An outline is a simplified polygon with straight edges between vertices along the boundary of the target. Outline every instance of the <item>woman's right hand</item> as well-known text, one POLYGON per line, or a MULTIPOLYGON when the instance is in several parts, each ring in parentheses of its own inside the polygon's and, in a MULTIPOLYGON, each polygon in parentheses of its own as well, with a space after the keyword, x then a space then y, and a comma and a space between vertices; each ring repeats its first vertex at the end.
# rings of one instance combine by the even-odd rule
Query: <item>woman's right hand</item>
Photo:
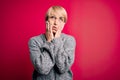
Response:
POLYGON ((51 42, 54 38, 52 31, 52 26, 47 20, 46 23, 46 31, 45 35, 48 42, 51 42))

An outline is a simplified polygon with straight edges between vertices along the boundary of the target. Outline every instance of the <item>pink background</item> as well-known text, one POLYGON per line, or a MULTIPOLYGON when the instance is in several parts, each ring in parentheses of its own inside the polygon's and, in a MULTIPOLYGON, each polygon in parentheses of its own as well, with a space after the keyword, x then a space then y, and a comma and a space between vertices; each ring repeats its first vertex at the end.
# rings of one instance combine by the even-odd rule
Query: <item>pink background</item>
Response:
POLYGON ((73 35, 76 39, 77 44, 76 49, 75 57, 75 61, 72 67, 73 74, 74 76, 74 80, 120 80, 120 1, 118 0, 111 0, 113 1, 107 0, 62 0, 19 0, 1 0, 0 3, 0 80, 30 80, 32 79, 32 75, 33 67, 30 60, 29 56, 28 41, 30 37, 41 34, 41 33, 45 32, 45 22, 44 20, 45 14, 48 8, 53 5, 61 5, 67 10, 68 14, 68 21, 64 28, 63 32, 73 35))

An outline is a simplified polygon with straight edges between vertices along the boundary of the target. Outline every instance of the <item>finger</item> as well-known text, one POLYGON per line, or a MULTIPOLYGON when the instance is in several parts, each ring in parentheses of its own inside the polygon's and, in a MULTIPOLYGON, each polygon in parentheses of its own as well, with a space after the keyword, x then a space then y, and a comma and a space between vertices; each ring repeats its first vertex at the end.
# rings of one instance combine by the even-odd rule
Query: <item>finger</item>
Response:
POLYGON ((49 22, 47 22, 48 28, 48 32, 52 33, 51 32, 51 27, 49 22))
POLYGON ((52 34, 52 26, 49 22, 49 29, 52 34))
POLYGON ((55 35, 56 39, 58 37, 60 37, 61 31, 62 30, 58 29, 55 35))
POLYGON ((46 21, 46 30, 49 31, 48 21, 46 21))
POLYGON ((61 31, 61 26, 57 31, 58 35, 61 31))
POLYGON ((52 30, 52 25, 50 24, 49 23, 50 27, 50 31, 52 39, 54 38, 54 36, 52 30))
POLYGON ((62 23, 60 29, 62 31, 64 27, 65 23, 62 23))

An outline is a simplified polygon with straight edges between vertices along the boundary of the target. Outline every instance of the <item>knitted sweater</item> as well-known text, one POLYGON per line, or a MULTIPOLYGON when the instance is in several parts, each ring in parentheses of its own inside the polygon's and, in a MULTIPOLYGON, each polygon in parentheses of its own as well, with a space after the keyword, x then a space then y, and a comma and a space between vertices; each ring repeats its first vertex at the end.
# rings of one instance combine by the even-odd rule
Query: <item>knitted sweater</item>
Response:
POLYGON ((34 65, 33 80, 72 80, 72 75, 73 77, 72 73, 71 69, 70 69, 74 61, 74 55, 76 43, 74 37, 71 36, 66 34, 62 33, 60 37, 58 38, 53 39, 51 42, 47 42, 45 35, 46 34, 40 34, 42 35, 35 36, 31 38, 30 39, 28 43, 30 52, 30 57, 33 64, 34 65))

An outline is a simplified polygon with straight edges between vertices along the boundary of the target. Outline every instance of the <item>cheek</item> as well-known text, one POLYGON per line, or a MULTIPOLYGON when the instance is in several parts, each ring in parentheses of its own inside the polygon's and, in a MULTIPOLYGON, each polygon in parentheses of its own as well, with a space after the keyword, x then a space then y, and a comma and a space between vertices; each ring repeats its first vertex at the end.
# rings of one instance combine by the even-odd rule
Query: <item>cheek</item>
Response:
POLYGON ((61 30, 63 30, 65 24, 61 24, 60 27, 61 30))
POLYGON ((48 19, 48 22, 52 25, 53 25, 53 21, 48 19))

